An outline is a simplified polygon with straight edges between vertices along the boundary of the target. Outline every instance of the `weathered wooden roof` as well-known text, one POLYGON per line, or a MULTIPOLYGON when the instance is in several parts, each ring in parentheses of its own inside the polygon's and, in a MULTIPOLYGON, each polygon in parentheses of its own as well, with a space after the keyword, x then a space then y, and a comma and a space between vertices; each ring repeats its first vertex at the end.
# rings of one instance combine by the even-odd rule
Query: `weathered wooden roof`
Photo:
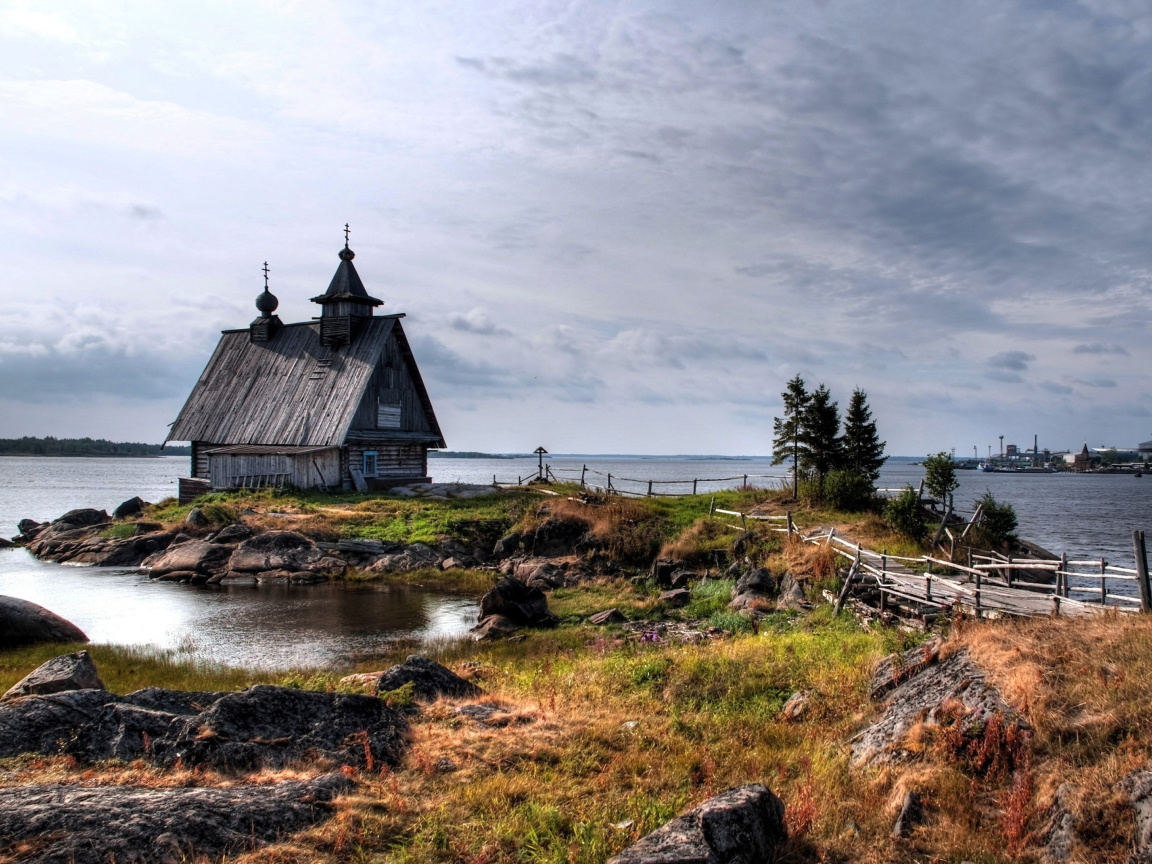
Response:
POLYGON ((371 306, 379 306, 384 304, 382 300, 369 296, 352 262, 356 254, 346 246, 339 255, 341 261, 326 292, 316 297, 311 298, 312 302, 323 304, 328 302, 342 300, 350 300, 371 306))
POLYGON ((267 343, 251 343, 248 329, 226 331, 173 426, 167 441, 203 441, 221 445, 338 446, 344 442, 357 408, 390 335, 396 333, 439 447, 445 446, 429 400, 396 316, 369 318, 351 344, 333 350, 320 343, 318 322, 287 325, 279 329, 267 343))

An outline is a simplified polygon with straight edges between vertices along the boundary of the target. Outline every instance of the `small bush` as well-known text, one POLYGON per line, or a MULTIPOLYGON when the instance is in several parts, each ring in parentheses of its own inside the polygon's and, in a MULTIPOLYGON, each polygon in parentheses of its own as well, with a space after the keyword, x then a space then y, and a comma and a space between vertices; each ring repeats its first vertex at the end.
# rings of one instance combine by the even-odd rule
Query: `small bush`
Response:
POLYGON ((210 502, 202 504, 200 508, 202 513, 213 525, 223 527, 239 521, 239 515, 235 509, 225 504, 214 502, 210 502))
POLYGON ((922 540, 927 535, 927 521, 916 490, 908 486, 899 495, 888 502, 884 509, 883 517, 886 523, 894 530, 916 541, 922 540))
POLYGON ((989 490, 975 502, 975 506, 983 508, 981 521, 979 525, 980 533, 990 546, 1000 546, 1009 541, 1015 539, 1015 531, 1018 526, 1017 514, 1011 504, 997 502, 989 490))
POLYGON ((947 497, 958 488, 959 482, 956 478, 954 461, 952 455, 946 451, 941 451, 926 458, 923 463, 925 470, 925 488, 943 504, 947 502, 947 497))
POLYGON ((824 492, 825 500, 836 509, 845 512, 862 512, 871 508, 875 495, 874 486, 868 478, 854 471, 839 469, 829 472, 825 479, 824 492))

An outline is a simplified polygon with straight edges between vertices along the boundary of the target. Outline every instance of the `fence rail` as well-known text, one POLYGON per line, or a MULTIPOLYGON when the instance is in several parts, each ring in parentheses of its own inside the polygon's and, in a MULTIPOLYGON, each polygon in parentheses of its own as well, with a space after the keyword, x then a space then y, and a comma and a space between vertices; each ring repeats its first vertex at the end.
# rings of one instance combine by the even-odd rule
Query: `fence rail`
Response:
POLYGON ((683 497, 700 494, 700 484, 728 483, 739 480, 742 487, 747 487, 750 479, 791 480, 791 476, 784 474, 743 474, 724 477, 699 477, 680 479, 646 479, 630 478, 589 468, 586 464, 579 468, 554 468, 546 463, 541 470, 524 477, 517 476, 516 483, 507 482, 501 483, 493 475, 493 485, 504 486, 520 486, 535 480, 558 482, 576 482, 582 488, 609 494, 638 497, 650 497, 656 494, 671 497, 683 497), (657 491, 656 487, 666 487, 670 486, 691 486, 691 491, 657 491), (621 487, 622 483, 641 485, 645 492, 621 487), (593 478, 601 478, 599 483, 593 478))
POLYGON ((1065 554, 1054 560, 971 554, 967 565, 926 554, 916 558, 873 551, 837 535, 834 527, 805 534, 795 527, 790 513, 782 517, 762 517, 714 508, 709 513, 740 517, 745 527, 747 518, 787 521, 786 527, 768 529, 797 537, 802 542, 826 546, 853 563, 836 603, 837 613, 851 589, 877 595, 881 612, 893 598, 912 604, 912 612, 944 612, 958 605, 971 609, 978 616, 996 614, 1024 617, 1054 615, 1086 615, 1113 609, 1122 612, 1152 612, 1152 585, 1149 580, 1144 531, 1133 531, 1134 569, 1111 564, 1105 559, 1072 561, 1065 554), (1139 590, 1139 598, 1109 592, 1108 582, 1135 582, 1139 590), (1040 582, 1014 578, 1018 570, 1025 574, 1050 573, 1053 581, 1040 582), (1071 585, 1071 579, 1099 581, 1099 586, 1071 585), (1090 595, 1092 599, 1073 598, 1071 594, 1090 595), (989 563, 973 564, 971 559, 982 559, 989 563))

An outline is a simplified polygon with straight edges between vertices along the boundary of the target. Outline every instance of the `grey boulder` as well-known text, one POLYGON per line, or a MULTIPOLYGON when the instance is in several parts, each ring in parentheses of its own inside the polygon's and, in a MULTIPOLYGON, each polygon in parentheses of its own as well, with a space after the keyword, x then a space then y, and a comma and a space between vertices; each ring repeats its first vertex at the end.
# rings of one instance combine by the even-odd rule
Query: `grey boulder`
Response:
POLYGON ((554 626, 558 621, 548 610, 546 597, 538 588, 530 587, 511 577, 505 577, 481 598, 481 618, 496 615, 506 617, 519 626, 554 626))
POLYGON ((684 607, 688 604, 691 598, 691 591, 684 588, 678 588, 663 592, 659 596, 659 601, 666 604, 671 607, 676 608, 684 607))
POLYGON ((231 555, 228 564, 228 570, 239 572, 258 572, 274 570, 290 572, 310 571, 323 568, 325 562, 332 562, 329 566, 333 569, 342 569, 344 564, 336 559, 325 556, 312 540, 300 534, 289 531, 271 531, 251 537, 240 544, 231 555))
POLYGON ((169 547, 167 551, 151 564, 150 575, 156 577, 171 573, 182 572, 213 574, 224 568, 232 554, 232 549, 226 546, 202 540, 194 540, 169 547))
POLYGON ((31 696, 0 702, 0 759, 21 754, 70 755, 82 760, 144 759, 160 765, 204 765, 218 769, 246 771, 280 767, 306 759, 359 767, 397 764, 405 746, 406 719, 376 697, 300 690, 259 684, 239 693, 196 693, 152 688, 123 696, 92 689, 31 696))
POLYGON ((379 679, 376 688, 378 694, 395 690, 411 682, 415 684, 413 693, 416 698, 425 701, 431 701, 440 696, 455 698, 470 697, 480 695, 482 691, 475 685, 457 675, 445 667, 425 657, 411 654, 403 664, 396 665, 384 672, 379 679))
POLYGON ((775 591, 776 587, 775 581, 769 571, 761 568, 754 568, 738 578, 733 590, 733 597, 751 591, 757 592, 761 594, 770 594, 775 591))
POLYGON ((117 520, 123 520, 140 514, 146 505, 146 502, 138 496, 136 496, 123 502, 113 510, 112 517, 117 520))
POLYGON ((521 628, 514 620, 502 615, 494 614, 482 617, 476 626, 471 629, 472 639, 476 641, 487 641, 510 637, 521 628))
POLYGON ((40 643, 88 642, 87 636, 74 624, 38 605, 22 599, 0 596, 0 649, 10 649, 40 643))
POLYGON ((4 842, 23 845, 29 850, 18 859, 26 864, 106 864, 111 861, 165 864, 193 860, 216 860, 258 848, 329 818, 334 798, 353 789, 354 781, 336 772, 310 780, 258 785, 237 785, 224 788, 174 788, 156 789, 128 786, 80 786, 45 784, 0 789, 0 836, 4 842))
POLYGON ((600 625, 617 624, 625 623, 628 619, 614 607, 591 615, 587 620, 588 624, 600 626, 600 625))
POLYGON ((81 651, 76 653, 61 655, 46 662, 23 678, 0 697, 0 701, 31 695, 57 693, 72 690, 94 689, 103 690, 104 686, 98 675, 96 667, 86 651, 81 651))
POLYGON ((644 837, 609 860, 608 864, 757 864, 775 860, 780 846, 787 841, 783 802, 762 784, 751 784, 729 790, 699 805, 644 837))

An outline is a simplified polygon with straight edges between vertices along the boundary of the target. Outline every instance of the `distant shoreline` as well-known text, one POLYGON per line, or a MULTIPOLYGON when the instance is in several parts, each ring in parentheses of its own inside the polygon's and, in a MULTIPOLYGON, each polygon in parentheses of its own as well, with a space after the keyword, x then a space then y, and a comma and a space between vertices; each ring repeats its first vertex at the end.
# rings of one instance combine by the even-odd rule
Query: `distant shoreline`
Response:
POLYGON ((184 457, 190 456, 190 449, 186 448, 185 452, 171 452, 148 454, 123 454, 101 453, 52 453, 48 454, 12 452, 0 452, 0 457, 29 458, 97 458, 120 459, 151 459, 162 458, 171 456, 184 457))

